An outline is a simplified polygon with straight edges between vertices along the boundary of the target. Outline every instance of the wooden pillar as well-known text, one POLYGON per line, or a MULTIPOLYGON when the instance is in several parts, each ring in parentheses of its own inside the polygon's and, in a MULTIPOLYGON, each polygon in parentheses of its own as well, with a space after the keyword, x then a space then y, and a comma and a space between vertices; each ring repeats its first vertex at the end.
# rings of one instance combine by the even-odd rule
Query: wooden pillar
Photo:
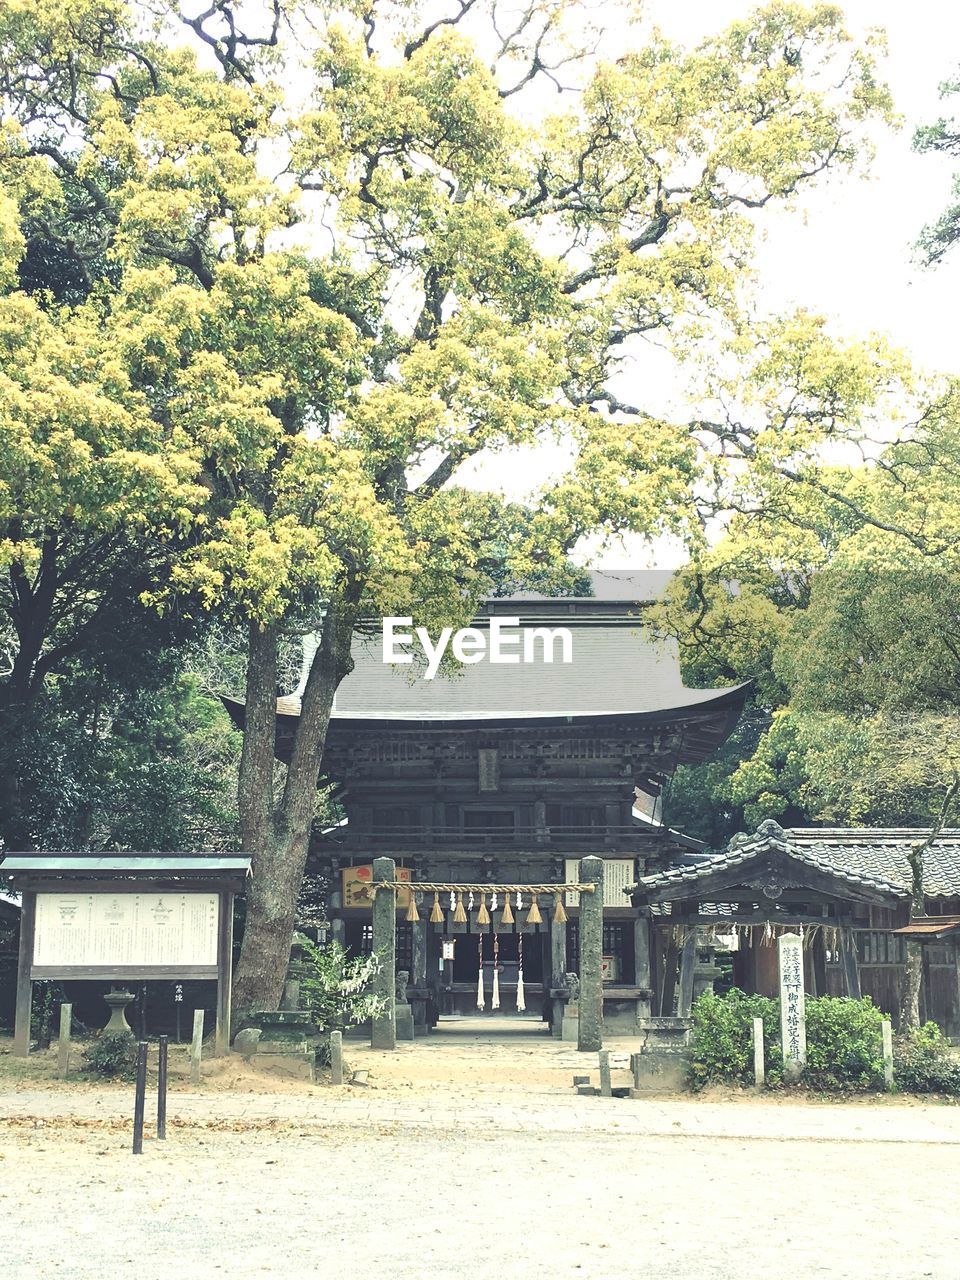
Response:
MULTIPOLYGON (((373 951, 380 956, 381 967, 374 984, 374 992, 384 1003, 383 1011, 371 1020, 371 1048, 394 1051, 396 1047, 396 889, 391 887, 374 892, 372 913, 373 951)), ((393 859, 381 857, 373 861, 373 882, 396 882, 396 867, 393 859)))
POLYGON ((22 895, 18 962, 13 1055, 17 1057, 27 1057, 29 1053, 32 998, 32 981, 30 975, 32 963, 35 926, 36 892, 24 891, 22 895))
POLYGON ((840 929, 841 945, 846 995, 851 998, 860 1000, 861 995, 856 948, 852 929, 848 926, 840 929))
POLYGON ((604 874, 603 859, 590 855, 579 862, 580 883, 596 885, 595 891, 580 894, 579 933, 579 975, 580 985, 578 1039, 578 1049, 582 1051, 597 1052, 602 1048, 603 1030, 602 945, 603 938, 604 874))
POLYGON ((673 938, 673 931, 671 926, 664 955, 659 1008, 660 1016, 672 1016, 673 1004, 676 982, 678 958, 678 949, 673 938))
POLYGON ((697 961, 697 949, 699 932, 697 926, 690 926, 687 932, 682 950, 680 961, 678 1004, 678 1017, 690 1017, 693 999, 694 973, 697 961))
POLYGON ((814 990, 813 994, 817 997, 827 996, 826 959, 826 953, 823 929, 817 929, 811 948, 814 983, 814 990))
MULTIPOLYGON (((342 894, 338 889, 329 894, 330 928, 331 940, 337 942, 340 946, 345 946, 345 922, 340 913, 342 909, 342 894)), ((334 873, 339 876, 339 872, 334 873)))
POLYGON ((955 1020, 953 1032, 954 1036, 960 1036, 960 938, 954 944, 954 961, 956 984, 956 991, 957 999, 955 1013, 955 1020))
MULTIPOLYGON (((641 910, 634 920, 634 947, 635 963, 634 982, 638 988, 652 988, 650 946, 650 920, 645 910, 641 910)), ((651 998, 641 998, 637 1001, 637 1018, 648 1018, 651 1013, 651 998)))
POLYGON ((227 1053, 230 1044, 231 1032, 233 925, 233 912, 234 896, 232 892, 222 892, 219 896, 220 914, 218 940, 218 973, 214 1056, 221 1056, 227 1053))
POLYGON ((412 970, 411 977, 413 986, 421 989, 427 986, 427 946, 426 923, 422 918, 412 924, 412 970))

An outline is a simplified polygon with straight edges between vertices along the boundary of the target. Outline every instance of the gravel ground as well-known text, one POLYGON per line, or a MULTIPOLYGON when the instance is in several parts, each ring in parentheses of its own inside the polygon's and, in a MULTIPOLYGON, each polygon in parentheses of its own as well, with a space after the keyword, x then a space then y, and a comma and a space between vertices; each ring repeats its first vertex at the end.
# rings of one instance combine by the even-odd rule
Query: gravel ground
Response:
POLYGON ((56 1082, 40 1058, 24 1071, 0 1052, 0 1216, 5 1238, 2 1280, 252 1277, 411 1280, 435 1276, 472 1280, 538 1278, 733 1280, 820 1276, 849 1280, 960 1280, 956 1241, 960 1108, 887 1099, 834 1104, 749 1096, 626 1100, 575 1097, 569 1087, 571 1069, 584 1070, 584 1058, 551 1041, 465 1036, 404 1046, 393 1056, 351 1047, 353 1064, 370 1071, 370 1087, 341 1089, 269 1080, 232 1058, 209 1066, 201 1090, 175 1079, 166 1144, 148 1137, 142 1157, 130 1155, 130 1088, 56 1082))

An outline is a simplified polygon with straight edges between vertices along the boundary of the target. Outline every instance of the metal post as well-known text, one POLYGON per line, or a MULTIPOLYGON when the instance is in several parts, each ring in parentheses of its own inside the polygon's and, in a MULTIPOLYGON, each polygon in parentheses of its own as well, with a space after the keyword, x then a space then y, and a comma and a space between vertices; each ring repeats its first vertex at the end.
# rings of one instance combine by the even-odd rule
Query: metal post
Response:
POLYGON ((60 1010, 59 1039, 58 1050, 58 1075, 62 1078, 68 1074, 69 1068, 71 1041, 72 1009, 72 1003, 61 1003, 60 1010))
POLYGON ((139 1041, 137 1051, 134 1122, 133 1120, 133 1154, 141 1154, 143 1147, 143 1133, 145 1098, 147 1061, 147 1045, 146 1041, 139 1041))
POLYGON ((204 1013, 202 1009, 194 1010, 193 1034, 190 1054, 191 1058, 191 1079, 194 1084, 199 1084, 201 1080, 201 1065, 204 1013))
POLYGON ((160 1139, 166 1139, 166 1113, 168 1062, 168 1036, 162 1034, 159 1038, 158 1061, 157 1129, 156 1137, 160 1139))

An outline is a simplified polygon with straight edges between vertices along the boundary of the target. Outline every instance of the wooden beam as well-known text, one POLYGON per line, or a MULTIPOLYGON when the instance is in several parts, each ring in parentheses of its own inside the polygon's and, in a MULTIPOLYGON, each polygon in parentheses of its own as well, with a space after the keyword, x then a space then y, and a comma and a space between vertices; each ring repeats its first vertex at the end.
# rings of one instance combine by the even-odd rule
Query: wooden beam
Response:
POLYGON ((846 993, 848 997, 859 1000, 861 996, 857 955, 853 932, 850 927, 845 927, 840 930, 842 956, 846 993))
POLYGON ((678 999, 678 1017, 689 1017, 692 1006, 694 979, 694 972, 697 961, 698 929, 694 926, 688 930, 681 953, 680 962, 679 988, 678 999))
POLYGON ((31 973, 35 928, 36 894, 26 890, 22 895, 18 961, 13 1055, 25 1058, 29 1055, 32 999, 32 978, 31 973))
POLYGON ((220 915, 218 937, 218 965, 215 1037, 215 1056, 222 1056, 229 1051, 231 1029, 233 925, 233 893, 225 892, 220 894, 220 915))

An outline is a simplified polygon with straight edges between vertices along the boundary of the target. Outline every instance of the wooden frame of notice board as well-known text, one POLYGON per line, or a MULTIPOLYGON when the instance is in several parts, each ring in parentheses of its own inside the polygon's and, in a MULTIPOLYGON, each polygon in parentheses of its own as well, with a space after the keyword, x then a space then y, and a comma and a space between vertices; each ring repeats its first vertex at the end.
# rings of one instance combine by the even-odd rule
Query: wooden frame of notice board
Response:
POLYGON ((10 854, 0 864, 0 877, 22 894, 14 1041, 14 1056, 26 1057, 29 1052, 33 982, 44 980, 208 980, 217 982, 215 1052, 222 1055, 229 1046, 232 987, 233 909, 235 893, 242 889, 250 870, 250 859, 243 855, 216 856, 132 854, 128 855, 10 854))

